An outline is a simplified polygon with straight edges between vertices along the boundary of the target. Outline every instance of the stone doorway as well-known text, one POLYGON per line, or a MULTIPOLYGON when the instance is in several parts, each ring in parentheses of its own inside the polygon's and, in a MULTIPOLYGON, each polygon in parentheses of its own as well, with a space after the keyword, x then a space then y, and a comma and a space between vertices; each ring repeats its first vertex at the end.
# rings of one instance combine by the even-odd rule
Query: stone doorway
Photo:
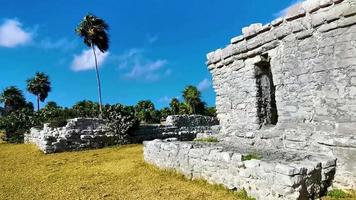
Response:
POLYGON ((258 122, 261 128, 276 125, 278 121, 278 115, 276 103, 275 98, 275 86, 273 80, 273 76, 271 71, 270 58, 267 54, 261 56, 261 61, 255 64, 255 73, 257 92, 256 96, 257 100, 257 112, 258 122))

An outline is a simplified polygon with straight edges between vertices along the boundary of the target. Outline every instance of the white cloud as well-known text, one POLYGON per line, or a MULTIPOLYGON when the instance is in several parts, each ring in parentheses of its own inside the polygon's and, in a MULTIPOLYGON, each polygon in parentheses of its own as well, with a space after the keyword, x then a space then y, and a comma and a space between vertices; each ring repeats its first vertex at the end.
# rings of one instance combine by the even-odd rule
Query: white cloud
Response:
POLYGON ((22 24, 17 20, 11 19, 6 19, 3 24, 0 25, 0 46, 11 48, 21 45, 24 45, 30 43, 32 39, 32 33, 27 31, 22 28, 22 24))
POLYGON ((286 8, 285 8, 282 10, 276 13, 275 14, 276 17, 283 17, 287 15, 290 11, 300 5, 301 5, 301 3, 305 0, 293 0, 291 4, 286 8))
POLYGON ((199 91, 202 91, 206 90, 211 87, 211 81, 208 79, 206 78, 204 79, 200 82, 199 83, 197 87, 199 91))
POLYGON ((146 58, 144 54, 144 50, 137 48, 133 48, 118 57, 119 63, 118 67, 122 72, 122 78, 128 80, 140 80, 148 82, 154 82, 159 80, 163 77, 171 76, 172 70, 166 67, 168 61, 164 59, 151 60, 146 58))
MULTIPOLYGON (((93 53, 91 49, 87 49, 89 50, 85 50, 79 55, 75 55, 71 65, 71 69, 74 71, 83 71, 88 70, 95 69, 95 59, 93 53)), ((96 47, 96 51, 98 64, 99 68, 105 61, 108 57, 109 56, 109 52, 101 53, 96 47)))

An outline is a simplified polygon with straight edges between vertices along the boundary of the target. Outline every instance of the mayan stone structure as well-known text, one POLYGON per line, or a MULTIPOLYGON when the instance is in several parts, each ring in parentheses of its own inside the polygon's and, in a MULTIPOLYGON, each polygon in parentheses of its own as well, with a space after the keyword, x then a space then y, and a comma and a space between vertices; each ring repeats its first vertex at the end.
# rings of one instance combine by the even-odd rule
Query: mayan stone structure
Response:
POLYGON ((356 0, 306 0, 290 9, 285 17, 277 19, 266 25, 254 24, 242 29, 243 35, 231 39, 230 44, 207 55, 207 65, 213 77, 213 84, 216 94, 216 105, 221 127, 220 133, 216 136, 221 141, 214 145, 159 141, 145 142, 145 159, 149 162, 165 168, 174 168, 193 178, 203 178, 215 183, 220 183, 230 188, 245 189, 253 196, 259 199, 312 199, 325 194, 326 188, 332 185, 341 188, 356 188, 356 0), (251 152, 261 155, 261 159, 251 163, 240 158, 251 152), (281 174, 288 175, 280 178, 281 174), (180 153, 186 151, 185 155, 180 153))
POLYGON ((107 125, 108 121, 95 118, 80 118, 70 119, 65 126, 55 128, 51 127, 47 124, 40 128, 36 127, 31 129, 29 133, 25 134, 25 143, 30 143, 34 144, 42 151, 47 154, 68 151, 75 151, 79 150, 92 149, 121 144, 136 143, 141 143, 146 140, 163 139, 174 137, 182 141, 190 141, 197 137, 198 134, 203 135, 208 135, 217 134, 213 127, 219 124, 219 122, 215 117, 211 117, 198 115, 174 115, 172 116, 168 116, 165 124, 152 124, 142 125, 137 129, 130 132, 127 137, 115 134, 107 125))

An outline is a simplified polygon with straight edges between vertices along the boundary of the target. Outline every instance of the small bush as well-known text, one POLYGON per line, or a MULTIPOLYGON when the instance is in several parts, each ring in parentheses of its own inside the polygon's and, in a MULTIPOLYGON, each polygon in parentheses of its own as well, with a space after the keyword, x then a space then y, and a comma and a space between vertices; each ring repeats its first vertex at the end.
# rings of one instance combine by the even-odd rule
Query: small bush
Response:
POLYGON ((206 138, 198 138, 194 139, 194 141, 199 142, 214 143, 219 142, 217 138, 213 137, 208 137, 206 138))
POLYGON ((122 141, 122 143, 126 143, 126 142, 129 138, 131 132, 139 126, 139 122, 134 113, 131 107, 127 107, 120 104, 115 104, 117 105, 106 105, 104 109, 103 116, 103 118, 109 121, 108 126, 111 131, 117 136, 119 137, 120 141, 122 141))
POLYGON ((263 156, 253 153, 251 154, 243 155, 242 157, 242 161, 252 160, 252 159, 256 160, 260 160, 262 157, 263 156))
POLYGON ((350 197, 350 195, 342 190, 340 189, 334 189, 328 192, 328 196, 334 199, 339 199, 346 198, 350 197))

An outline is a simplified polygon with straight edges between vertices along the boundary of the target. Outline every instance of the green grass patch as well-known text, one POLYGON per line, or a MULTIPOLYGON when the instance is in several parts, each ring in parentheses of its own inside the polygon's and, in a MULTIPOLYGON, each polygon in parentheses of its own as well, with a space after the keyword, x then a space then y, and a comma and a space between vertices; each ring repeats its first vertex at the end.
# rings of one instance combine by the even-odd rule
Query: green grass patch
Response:
POLYGON ((208 137, 206 138, 198 138, 194 139, 194 141, 199 142, 214 143, 219 142, 217 138, 213 137, 208 137))
POLYGON ((244 191, 236 192, 228 190, 221 186, 208 184, 206 181, 200 180, 191 181, 187 179, 182 175, 172 171, 165 170, 161 170, 144 162, 143 157, 142 145, 131 145, 93 150, 76 152, 69 152, 46 155, 42 153, 33 145, 19 144, 10 144, 2 143, 0 147, 0 199, 10 199, 15 200, 26 199, 30 200, 45 199, 70 199, 114 199, 173 200, 177 199, 196 200, 214 200, 218 199, 231 200, 251 200, 244 191))
POLYGON ((334 189, 330 191, 329 191, 327 195, 329 197, 333 199, 343 199, 351 197, 351 195, 340 189, 334 189))
POLYGON ((262 156, 254 153, 250 154, 244 155, 242 157, 242 161, 253 160, 254 159, 255 160, 259 160, 263 157, 262 156))

